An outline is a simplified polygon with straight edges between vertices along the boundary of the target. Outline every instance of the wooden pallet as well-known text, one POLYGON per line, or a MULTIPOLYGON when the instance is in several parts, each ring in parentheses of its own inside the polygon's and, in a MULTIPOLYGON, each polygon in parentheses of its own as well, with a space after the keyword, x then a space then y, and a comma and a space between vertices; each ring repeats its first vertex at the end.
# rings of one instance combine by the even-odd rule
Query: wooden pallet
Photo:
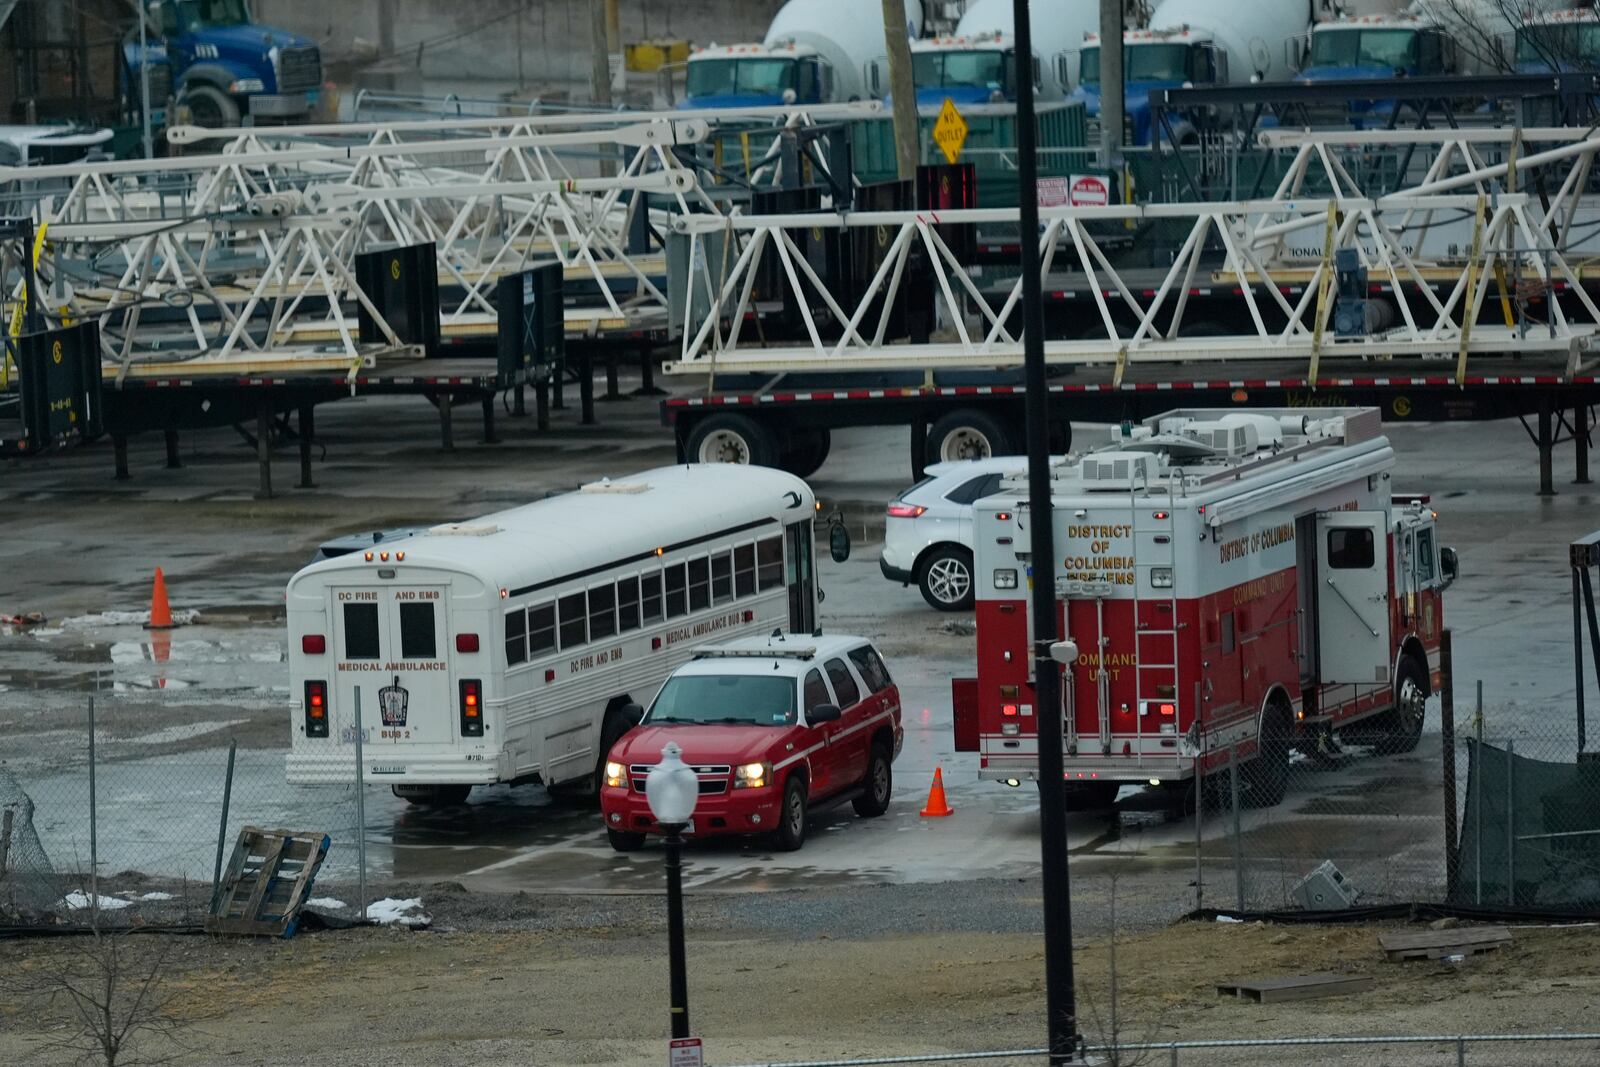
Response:
POLYGON ((258 936, 292 937, 317 873, 332 843, 327 833, 242 827, 205 924, 206 932, 258 936))
POLYGON ((1262 979, 1250 979, 1217 985, 1218 995, 1233 996, 1265 1003, 1310 999, 1365 991, 1373 988, 1374 980, 1367 977, 1322 973, 1262 979))
POLYGON ((1391 962, 1412 959, 1442 959, 1450 956, 1469 955, 1490 951, 1510 943, 1513 937, 1506 928, 1497 926, 1461 927, 1442 930, 1411 931, 1407 930, 1387 931, 1379 935, 1380 944, 1391 962))

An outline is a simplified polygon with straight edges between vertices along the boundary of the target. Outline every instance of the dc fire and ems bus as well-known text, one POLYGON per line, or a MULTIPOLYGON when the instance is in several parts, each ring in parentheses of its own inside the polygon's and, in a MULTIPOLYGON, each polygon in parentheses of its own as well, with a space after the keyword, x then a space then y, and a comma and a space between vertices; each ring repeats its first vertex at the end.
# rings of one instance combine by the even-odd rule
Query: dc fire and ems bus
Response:
POLYGON ((1334 752, 1335 734, 1388 751, 1409 751, 1419 742, 1427 697, 1437 689, 1443 590, 1456 575, 1455 552, 1437 546, 1436 517, 1423 497, 1391 497, 1390 478, 1395 459, 1374 408, 1324 409, 1313 416, 1284 409, 1221 413, 1179 410, 1115 430, 1113 442, 1052 469, 1056 559, 1031 567, 1026 479, 1012 479, 976 506, 977 678, 954 681, 956 748, 979 753, 979 778, 1017 783, 1038 775, 1037 720, 1031 677, 1030 581, 1052 582, 1060 628, 1080 650, 1063 686, 1067 777, 1077 804, 1109 804, 1124 783, 1163 785, 1187 795, 1197 764, 1208 774, 1238 752, 1252 804, 1274 804, 1283 796, 1292 746, 1316 759, 1334 752))
POLYGON ((356 702, 360 702, 365 773, 416 803, 459 803, 474 785, 539 781, 551 786, 592 787, 604 755, 628 726, 621 709, 632 702, 647 706, 667 677, 702 645, 779 628, 806 634, 814 629, 817 598, 813 565, 814 496, 801 479, 773 469, 725 465, 689 465, 651 470, 469 521, 444 525, 306 566, 287 587, 291 684, 296 700, 286 775, 291 783, 348 782, 355 776, 356 702))

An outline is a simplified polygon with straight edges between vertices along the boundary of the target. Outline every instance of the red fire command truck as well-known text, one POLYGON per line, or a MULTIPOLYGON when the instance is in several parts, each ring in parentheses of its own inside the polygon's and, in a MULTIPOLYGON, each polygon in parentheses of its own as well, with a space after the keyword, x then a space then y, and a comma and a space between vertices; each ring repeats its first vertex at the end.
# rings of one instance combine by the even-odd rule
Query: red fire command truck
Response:
POLYGON ((1283 797, 1292 748, 1318 759, 1335 753, 1338 738, 1387 752, 1410 751, 1421 735, 1427 697, 1437 690, 1443 591, 1458 571, 1455 552, 1437 545, 1436 518, 1427 497, 1391 494, 1393 455, 1375 408, 1329 408, 1313 414, 1281 408, 1228 413, 1183 409, 1115 429, 1108 444, 1052 467, 1055 558, 1047 568, 1031 561, 1026 480, 1018 477, 975 506, 977 677, 954 682, 956 748, 979 753, 979 778, 1017 784, 1038 774, 1037 719, 1031 676, 1030 584, 1052 581, 1059 627, 1079 648, 1062 687, 1066 770, 1076 806, 1104 805, 1127 783, 1163 785, 1186 794, 1198 766, 1207 775, 1237 756, 1250 803, 1269 806, 1283 797))

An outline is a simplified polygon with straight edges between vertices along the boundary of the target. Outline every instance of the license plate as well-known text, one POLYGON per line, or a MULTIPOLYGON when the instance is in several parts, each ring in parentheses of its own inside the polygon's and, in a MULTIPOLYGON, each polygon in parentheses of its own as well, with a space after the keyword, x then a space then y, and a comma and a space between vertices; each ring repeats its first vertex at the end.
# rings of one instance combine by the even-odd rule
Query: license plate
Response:
POLYGON ((406 770, 405 766, 401 765, 375 765, 370 768, 370 773, 377 775, 404 774, 406 770))

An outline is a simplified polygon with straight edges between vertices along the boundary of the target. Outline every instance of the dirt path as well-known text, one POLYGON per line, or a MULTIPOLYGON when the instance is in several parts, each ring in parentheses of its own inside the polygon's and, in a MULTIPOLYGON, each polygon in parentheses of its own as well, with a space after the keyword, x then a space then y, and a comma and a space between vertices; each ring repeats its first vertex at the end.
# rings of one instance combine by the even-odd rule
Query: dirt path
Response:
MULTIPOLYGON (((178 1013, 191 1024, 177 1063, 288 1065, 660 1064, 666 1023, 666 963, 661 934, 631 924, 562 931, 440 932, 369 930, 304 935, 286 943, 173 938, 167 971, 178 1013)), ((1522 929, 1511 947, 1458 964, 1383 962, 1375 927, 1291 927, 1187 923, 1118 943, 1119 1010, 1123 1040, 1172 1040, 1211 1037, 1591 1030, 1600 998, 1600 928, 1522 929), (1215 980, 1331 970, 1373 976, 1377 987, 1358 996, 1267 1006, 1215 996, 1215 980)), ((706 1037, 710 1062, 732 1063, 909 1052, 1025 1047, 1041 1043, 1042 951, 1033 935, 945 933, 849 941, 822 935, 796 940, 695 932, 689 950, 693 1029, 706 1037)), ((0 1063, 68 1063, 39 1049, 39 1041, 62 1033, 60 1012, 14 992, 1 995, 0 1063)), ((1106 1036, 1109 944, 1102 940, 1080 946, 1078 964, 1083 1028, 1106 1036)), ((0 944, 0 971, 25 981, 67 949, 60 940, 0 944)), ((148 959, 163 938, 130 938, 134 954, 148 959)))

